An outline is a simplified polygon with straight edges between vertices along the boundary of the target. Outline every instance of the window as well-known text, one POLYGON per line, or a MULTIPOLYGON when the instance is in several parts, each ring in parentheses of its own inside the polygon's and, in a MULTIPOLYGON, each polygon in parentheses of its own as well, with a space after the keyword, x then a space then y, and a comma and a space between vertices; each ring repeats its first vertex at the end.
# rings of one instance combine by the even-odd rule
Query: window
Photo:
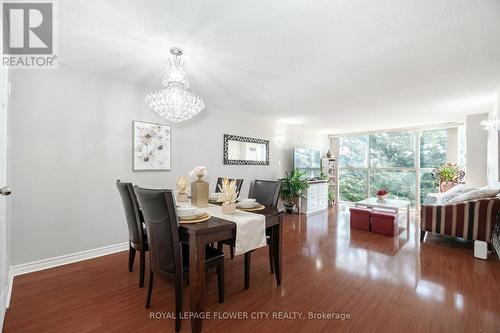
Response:
POLYGON ((343 169, 345 170, 340 170, 339 178, 339 182, 340 200, 353 202, 360 201, 367 198, 367 185, 368 175, 367 170, 347 170, 343 169))
POLYGON ((372 170, 370 173, 370 183, 371 187, 370 192, 370 197, 375 197, 377 190, 382 188, 387 189, 390 193, 388 197, 396 199, 407 200, 411 202, 412 206, 415 206, 416 194, 416 171, 386 171, 372 170))
POLYGON ((462 127, 458 128, 389 132, 339 137, 339 190, 340 200, 354 202, 375 196, 377 189, 384 188, 390 191, 389 198, 397 198, 410 201, 413 207, 417 207, 417 199, 421 204, 429 192, 438 192, 432 176, 432 170, 448 160, 456 160, 460 162, 464 151, 461 137, 462 127))
POLYGON ((339 141, 340 146, 339 161, 340 167, 367 167, 367 156, 368 140, 368 136, 354 136, 350 137, 341 137, 339 141))
POLYGON ((397 132, 393 133, 383 133, 370 135, 370 168, 385 168, 396 167, 411 168, 415 166, 415 133, 409 132, 397 132))

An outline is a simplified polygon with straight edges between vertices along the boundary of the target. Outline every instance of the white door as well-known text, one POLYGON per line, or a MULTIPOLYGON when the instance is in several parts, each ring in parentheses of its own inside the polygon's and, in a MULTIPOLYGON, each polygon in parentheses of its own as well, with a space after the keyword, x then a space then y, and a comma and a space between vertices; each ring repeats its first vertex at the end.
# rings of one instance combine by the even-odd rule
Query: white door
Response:
POLYGON ((8 89, 7 70, 1 67, 0 68, 0 331, 2 331, 4 317, 5 313, 8 290, 7 286, 8 278, 9 264, 7 251, 9 242, 6 209, 7 195, 10 194, 10 190, 6 185, 7 171, 6 173, 7 161, 7 107, 8 89))

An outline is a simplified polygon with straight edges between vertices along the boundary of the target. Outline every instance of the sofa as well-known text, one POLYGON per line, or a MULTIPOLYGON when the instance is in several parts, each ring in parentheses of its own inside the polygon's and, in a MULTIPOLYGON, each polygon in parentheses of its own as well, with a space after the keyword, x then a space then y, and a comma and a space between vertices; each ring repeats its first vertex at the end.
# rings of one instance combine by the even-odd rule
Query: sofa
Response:
POLYGON ((430 232, 448 236, 457 237, 469 240, 478 240, 487 242, 491 244, 493 229, 494 229, 497 216, 500 210, 500 196, 492 197, 461 202, 430 204, 425 204, 421 206, 421 240, 423 242, 426 232, 430 232))

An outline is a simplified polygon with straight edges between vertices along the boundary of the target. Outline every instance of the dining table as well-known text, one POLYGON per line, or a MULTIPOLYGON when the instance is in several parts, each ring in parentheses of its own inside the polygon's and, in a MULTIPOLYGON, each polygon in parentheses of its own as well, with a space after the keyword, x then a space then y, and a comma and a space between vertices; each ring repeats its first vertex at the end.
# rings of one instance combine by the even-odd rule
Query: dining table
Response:
MULTIPOLYGON (((236 237, 236 224, 222 218, 212 217, 203 223, 183 224, 179 224, 179 232, 180 240, 189 243, 189 295, 191 324, 192 332, 201 333, 202 323, 201 317, 205 306, 205 249, 207 244, 236 237)), ((263 210, 251 212, 257 214, 261 214, 265 216, 266 230, 271 237, 269 245, 272 247, 274 270, 277 286, 281 286, 282 274, 282 257, 283 211, 275 208, 264 208, 263 210)), ((246 261, 250 259, 250 255, 245 253, 245 268, 249 269, 246 261)), ((248 286, 249 274, 245 271, 245 286, 248 286)))

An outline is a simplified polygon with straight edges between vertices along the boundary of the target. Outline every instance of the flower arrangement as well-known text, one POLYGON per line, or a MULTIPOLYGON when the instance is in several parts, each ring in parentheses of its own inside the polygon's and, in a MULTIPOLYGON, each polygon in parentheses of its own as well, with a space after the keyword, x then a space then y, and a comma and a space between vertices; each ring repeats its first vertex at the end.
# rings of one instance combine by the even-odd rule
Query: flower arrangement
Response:
POLYGON ((457 184, 462 183, 465 176, 465 172, 456 164, 452 163, 444 163, 439 166, 432 171, 432 173, 436 186, 438 186, 442 192, 449 189, 457 184))
POLYGON ((222 181, 222 185, 219 185, 220 193, 218 200, 222 202, 222 212, 226 214, 234 214, 236 211, 236 202, 238 199, 239 192, 236 190, 237 186, 236 184, 236 180, 229 180, 226 176, 222 181))
POLYGON ((385 189, 379 189, 376 193, 376 195, 379 201, 384 201, 387 197, 389 193, 390 192, 385 189))
POLYGON ((205 166, 196 166, 198 167, 194 167, 189 173, 190 176, 193 177, 197 177, 198 179, 199 180, 208 174, 207 170, 205 166))
POLYGON ((182 202, 188 201, 188 180, 186 176, 180 176, 177 180, 176 185, 177 197, 177 201, 182 202))

